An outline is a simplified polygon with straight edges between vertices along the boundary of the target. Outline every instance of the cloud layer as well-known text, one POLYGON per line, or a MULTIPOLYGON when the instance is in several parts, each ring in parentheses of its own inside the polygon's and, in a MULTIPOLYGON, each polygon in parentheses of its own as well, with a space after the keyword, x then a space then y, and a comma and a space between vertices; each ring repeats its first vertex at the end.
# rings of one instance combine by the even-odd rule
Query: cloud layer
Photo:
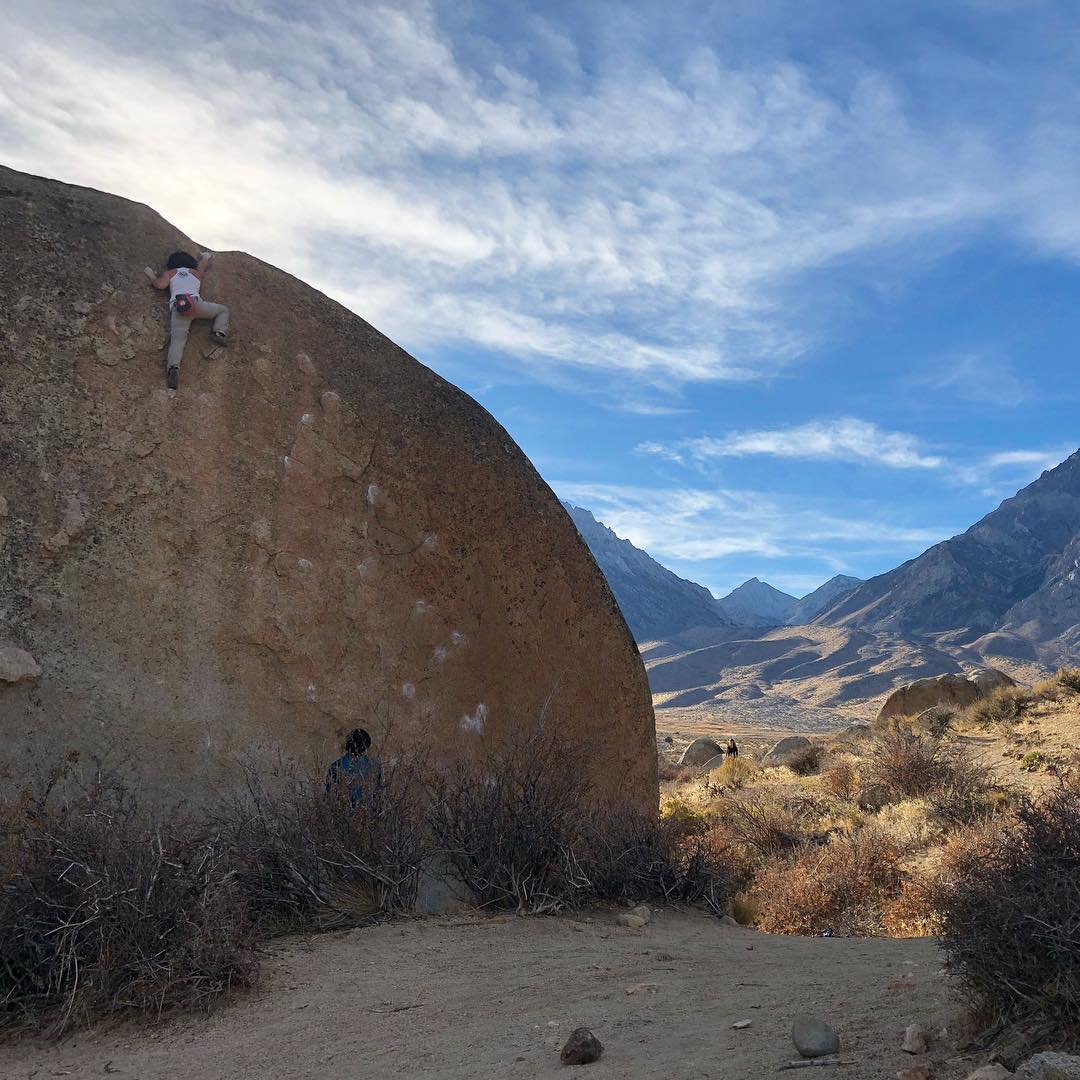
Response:
MULTIPOLYGON (((689 33, 678 49, 660 53, 651 44, 663 23, 648 7, 612 9, 585 30, 610 23, 622 36, 585 57, 584 30, 531 14, 500 40, 481 11, 419 2, 385 4, 324 0, 304 5, 191 3, 179 34, 167 9, 128 0, 101 7, 15 0, 0 49, 0 139, 11 164, 114 190, 155 205, 197 238, 218 247, 243 246, 304 276, 414 348, 455 345, 486 350, 538 368, 551 364, 668 387, 694 381, 766 378, 799 358, 826 329, 819 272, 896 250, 914 265, 989 223, 1069 257, 1080 257, 1080 215, 1062 177, 1076 174, 1066 134, 1080 127, 1072 110, 1043 102, 1037 116, 998 116, 992 134, 982 92, 1009 92, 1006 74, 967 67, 967 84, 947 111, 922 110, 910 90, 875 66, 849 61, 830 72, 751 50, 739 59, 689 33)), ((922 80, 942 80, 948 57, 926 55, 922 80)))

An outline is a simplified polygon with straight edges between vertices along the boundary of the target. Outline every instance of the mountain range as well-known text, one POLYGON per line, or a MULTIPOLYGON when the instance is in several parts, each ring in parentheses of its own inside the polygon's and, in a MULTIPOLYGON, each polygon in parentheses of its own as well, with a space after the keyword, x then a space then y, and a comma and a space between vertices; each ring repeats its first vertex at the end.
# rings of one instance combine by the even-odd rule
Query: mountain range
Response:
POLYGON ((938 544, 891 571, 862 583, 817 615, 816 622, 933 640, 944 646, 1022 660, 1040 660, 1052 666, 1075 661, 1080 635, 1080 450, 1002 504, 962 534, 938 544))
POLYGON ((724 612, 708 589, 678 576, 628 541, 620 538, 589 511, 564 502, 565 507, 607 579, 636 641, 640 643, 675 637, 686 631, 701 628, 723 635, 738 633, 738 624, 724 612))
POLYGON ((611 586, 631 630, 639 644, 676 637, 691 631, 710 630, 734 635, 745 632, 748 628, 758 630, 808 621, 856 585, 860 579, 839 574, 800 600, 754 577, 718 601, 708 589, 673 573, 631 542, 621 538, 587 510, 564 501, 564 505, 611 586))
POLYGON ((1010 498, 962 534, 942 542, 891 571, 865 581, 839 574, 800 600, 754 577, 718 601, 709 591, 672 573, 580 508, 568 508, 608 580, 640 645, 659 708, 770 701, 792 707, 845 705, 884 694, 905 680, 988 663, 1010 669, 1022 678, 1047 668, 1080 663, 1080 455, 1079 451, 1010 498))

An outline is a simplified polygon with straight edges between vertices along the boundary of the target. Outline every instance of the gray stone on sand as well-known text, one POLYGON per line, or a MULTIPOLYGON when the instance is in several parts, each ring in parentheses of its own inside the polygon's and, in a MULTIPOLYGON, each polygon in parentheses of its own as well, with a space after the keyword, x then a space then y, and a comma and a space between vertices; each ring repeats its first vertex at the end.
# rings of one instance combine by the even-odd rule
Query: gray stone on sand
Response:
POLYGON ((920 1024, 912 1024, 907 1027, 901 1046, 902 1051, 911 1054, 921 1054, 926 1053, 929 1043, 929 1038, 925 1029, 920 1024))
POLYGON ((829 1024, 815 1017, 799 1016, 794 1019, 791 1036, 796 1049, 803 1058, 814 1058, 837 1053, 840 1047, 840 1040, 838 1034, 829 1024))
POLYGON ((1056 1052, 1043 1052, 1034 1056, 1019 1066, 1015 1073, 1016 1077, 1025 1080, 1080 1080, 1080 1057, 1056 1052))
POLYGON ((560 1053, 560 1059, 564 1065, 576 1065, 592 1063, 598 1060, 603 1051, 603 1046, 599 1039, 588 1028, 580 1027, 573 1031, 560 1053))

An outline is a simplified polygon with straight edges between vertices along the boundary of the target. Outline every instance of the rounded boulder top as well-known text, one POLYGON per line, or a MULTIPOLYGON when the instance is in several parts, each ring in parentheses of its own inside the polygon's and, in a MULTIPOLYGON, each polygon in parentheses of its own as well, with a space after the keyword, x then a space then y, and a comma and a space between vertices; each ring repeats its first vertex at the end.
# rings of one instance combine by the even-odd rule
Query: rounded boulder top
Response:
POLYGON ((420 742, 436 758, 496 745, 542 724, 605 752, 588 756, 596 789, 656 805, 653 709, 642 661, 608 587, 567 513, 518 447, 488 412, 350 311, 285 273, 242 253, 218 254, 204 280, 203 293, 232 311, 228 348, 217 347, 204 320, 192 323, 176 392, 167 388, 162 364, 168 325, 166 299, 148 285, 142 267, 195 244, 149 208, 103 193, 0 169, 0 360, 0 505, 0 649, 20 662, 0 684, 0 732, 8 759, 51 762, 67 751, 118 751, 134 765, 151 794, 196 794, 227 778, 237 756, 266 744, 305 764, 337 758, 343 735, 359 724, 370 731, 380 752, 420 742))

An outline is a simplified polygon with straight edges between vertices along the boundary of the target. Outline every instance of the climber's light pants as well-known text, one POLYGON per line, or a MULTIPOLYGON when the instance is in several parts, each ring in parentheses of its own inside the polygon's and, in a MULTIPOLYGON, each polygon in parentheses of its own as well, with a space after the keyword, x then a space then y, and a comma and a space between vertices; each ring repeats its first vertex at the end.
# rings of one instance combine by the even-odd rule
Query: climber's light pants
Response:
POLYGON ((170 329, 169 344, 166 363, 167 367, 179 367, 193 318, 213 319, 212 328, 215 332, 227 333, 229 323, 229 311, 226 305, 206 301, 200 298, 196 301, 195 310, 191 317, 181 316, 174 312, 170 312, 170 329))

